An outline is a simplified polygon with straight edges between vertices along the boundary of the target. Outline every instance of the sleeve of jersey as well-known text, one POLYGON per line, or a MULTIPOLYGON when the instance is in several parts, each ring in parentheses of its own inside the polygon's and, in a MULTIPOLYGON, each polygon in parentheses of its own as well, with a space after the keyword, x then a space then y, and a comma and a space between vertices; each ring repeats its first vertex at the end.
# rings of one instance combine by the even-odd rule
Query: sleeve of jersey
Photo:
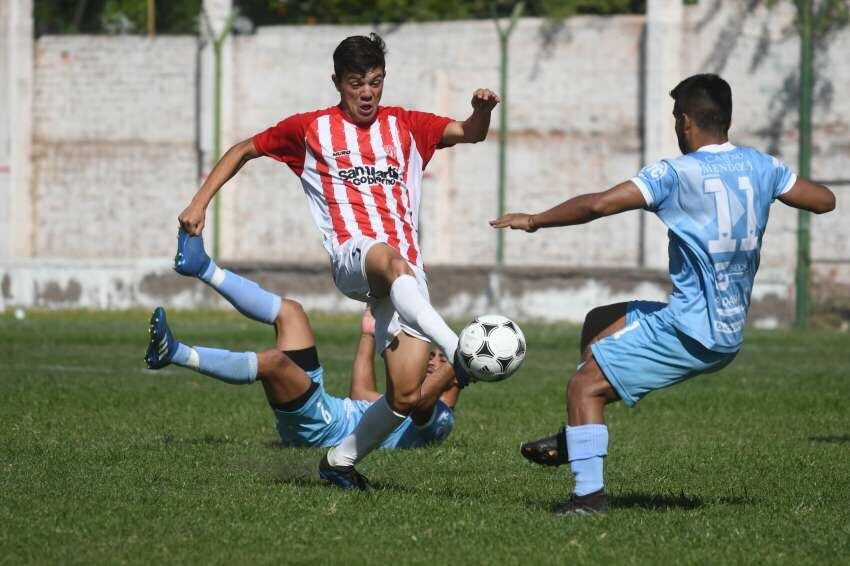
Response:
POLYGON ((790 190, 797 180, 797 176, 788 165, 780 161, 774 157, 772 157, 772 162, 774 169, 773 200, 790 190))
POLYGON ((316 113, 305 113, 291 116, 281 121, 277 124, 253 136, 252 140, 256 150, 264 155, 285 163, 299 176, 303 170, 306 147, 305 139, 307 127, 314 117, 316 113))
POLYGON ((423 170, 432 157, 439 144, 447 125, 454 120, 449 118, 429 113, 416 111, 406 111, 405 115, 405 119, 415 140, 416 146, 423 162, 423 170))
POLYGON ((453 429, 454 421, 453 410, 442 401, 438 400, 431 417, 427 423, 421 426, 415 425, 425 443, 438 443, 444 441, 449 435, 453 429))
POLYGON ((670 194, 674 192, 677 182, 677 176, 674 169, 664 160, 662 160, 645 167, 634 177, 631 180, 639 189, 646 203, 645 208, 651 211, 657 211, 670 194))

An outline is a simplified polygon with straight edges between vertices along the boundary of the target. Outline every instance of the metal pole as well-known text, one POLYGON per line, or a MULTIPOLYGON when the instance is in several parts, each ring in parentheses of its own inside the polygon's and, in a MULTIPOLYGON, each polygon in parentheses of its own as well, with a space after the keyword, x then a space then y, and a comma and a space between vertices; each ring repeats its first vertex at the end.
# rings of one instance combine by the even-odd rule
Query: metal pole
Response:
POLYGON ((147 0, 147 23, 148 33, 149 37, 154 37, 156 34, 155 11, 155 0, 147 0))
MULTIPOLYGON (((799 174, 807 179, 811 177, 812 106, 813 64, 813 45, 812 0, 797 0, 799 12, 801 56, 800 67, 799 120, 799 174)), ((810 246, 810 230, 811 212, 800 210, 798 214, 798 223, 795 315, 795 323, 798 328, 807 328, 809 323, 810 267, 811 263, 810 246)))
MULTIPOLYGON (((229 35, 238 12, 234 10, 227 19, 221 33, 213 36, 214 68, 213 131, 212 162, 217 163, 221 156, 221 122, 222 58, 222 51, 224 42, 229 35)), ((220 252, 220 209, 218 195, 212 201, 213 213, 213 241, 212 252, 213 258, 218 259, 220 252)), ((209 33, 214 33, 207 18, 209 33)))
MULTIPOLYGON (((495 13, 495 3, 493 6, 495 22, 500 42, 500 94, 501 98, 500 111, 498 187, 498 218, 505 214, 506 188, 506 151, 508 127, 508 115, 507 111, 508 99, 508 87, 507 78, 508 74, 509 54, 508 48, 510 36, 516 24, 524 9, 524 2, 519 2, 514 6, 508 27, 503 30, 495 13)), ((497 230, 497 244, 496 259, 497 265, 504 265, 504 246, 505 230, 497 230)))

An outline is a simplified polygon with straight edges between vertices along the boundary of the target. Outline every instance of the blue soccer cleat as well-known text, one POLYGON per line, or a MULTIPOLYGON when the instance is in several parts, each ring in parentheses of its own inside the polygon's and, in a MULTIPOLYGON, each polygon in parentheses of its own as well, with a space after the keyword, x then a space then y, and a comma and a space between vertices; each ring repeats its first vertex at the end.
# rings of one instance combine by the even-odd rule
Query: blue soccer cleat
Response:
POLYGON ((145 361, 149 369, 160 369, 170 364, 172 359, 176 352, 178 347, 178 343, 174 337, 167 323, 165 310, 161 307, 157 307, 153 312, 151 316, 149 330, 150 340, 145 357, 145 361))
POLYGON ((193 236, 189 234, 181 227, 178 231, 177 244, 177 252, 174 259, 174 269, 181 275, 199 277, 204 273, 209 265, 211 260, 205 251, 204 244, 202 236, 193 236))
POLYGON ((326 453, 320 462, 319 467, 319 477, 323 480, 333 485, 345 490, 354 490, 367 491, 371 490, 369 483, 365 476, 356 471, 353 466, 332 466, 329 462, 326 453))
POLYGON ((452 364, 455 373, 459 388, 463 389, 471 383, 470 374, 463 364, 460 354, 460 351, 459 347, 455 354, 452 364))

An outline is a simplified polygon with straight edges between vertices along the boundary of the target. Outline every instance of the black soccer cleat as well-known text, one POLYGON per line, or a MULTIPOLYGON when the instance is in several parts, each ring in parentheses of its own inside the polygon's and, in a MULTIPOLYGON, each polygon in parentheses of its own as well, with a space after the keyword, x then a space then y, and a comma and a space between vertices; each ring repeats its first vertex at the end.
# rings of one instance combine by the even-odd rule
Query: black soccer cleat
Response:
POLYGON ((608 500, 603 488, 597 491, 583 496, 578 496, 574 494, 565 502, 554 507, 553 512, 556 516, 562 517, 588 515, 603 515, 607 513, 608 509, 608 500))
POLYGON ((521 444, 520 449, 522 456, 528 460, 537 464, 545 466, 560 466, 568 463, 568 454, 566 442, 565 427, 561 427, 558 433, 537 440, 525 442, 521 444))
POLYGON ((366 477, 355 470, 354 466, 332 466, 329 462, 326 453, 321 460, 319 466, 319 477, 323 480, 333 485, 345 490, 371 491, 371 487, 366 477))

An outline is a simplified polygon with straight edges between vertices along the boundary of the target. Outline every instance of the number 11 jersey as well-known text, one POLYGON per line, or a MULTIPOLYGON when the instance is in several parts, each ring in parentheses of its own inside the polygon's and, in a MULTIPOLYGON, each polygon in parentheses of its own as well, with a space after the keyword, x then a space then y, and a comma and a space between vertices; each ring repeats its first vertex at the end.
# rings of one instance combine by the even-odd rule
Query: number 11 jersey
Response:
POLYGON ((737 147, 728 142, 721 145, 709 145, 677 158, 661 160, 644 168, 632 181, 640 190, 646 202, 646 209, 656 213, 668 228, 669 244, 669 269, 673 286, 668 311, 671 323, 680 331, 713 351, 728 352, 738 351, 742 342, 755 274, 759 266, 761 246, 769 215, 770 204, 794 185, 796 176, 789 167, 775 158, 748 147, 737 147))

